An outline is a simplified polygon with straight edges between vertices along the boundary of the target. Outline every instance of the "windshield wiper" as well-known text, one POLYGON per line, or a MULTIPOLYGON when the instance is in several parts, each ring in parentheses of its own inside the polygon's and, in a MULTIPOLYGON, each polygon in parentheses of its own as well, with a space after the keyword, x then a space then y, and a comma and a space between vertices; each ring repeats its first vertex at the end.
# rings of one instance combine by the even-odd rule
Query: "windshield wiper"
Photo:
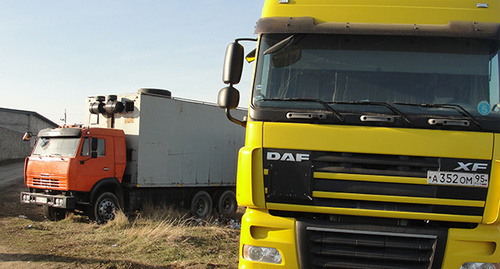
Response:
POLYGON ((301 102, 313 102, 321 104, 324 108, 332 113, 340 122, 344 122, 344 119, 342 115, 330 106, 328 102, 325 102, 321 100, 317 99, 312 99, 294 98, 287 98, 283 99, 261 99, 261 101, 282 101, 301 102))
POLYGON ((399 105, 414 106, 428 108, 444 108, 453 109, 457 111, 457 112, 471 121, 475 124, 481 129, 481 125, 480 124, 472 114, 471 114, 465 109, 461 106, 457 104, 429 104, 425 103, 421 104, 405 103, 394 103, 395 105, 399 105))
POLYGON ((413 124, 409 118, 402 112, 393 106, 388 103, 384 102, 380 102, 362 101, 338 102, 338 101, 336 102, 328 102, 328 104, 343 104, 362 105, 372 105, 383 106, 387 108, 393 112, 395 114, 400 116, 405 122, 411 126, 413 126, 413 124))

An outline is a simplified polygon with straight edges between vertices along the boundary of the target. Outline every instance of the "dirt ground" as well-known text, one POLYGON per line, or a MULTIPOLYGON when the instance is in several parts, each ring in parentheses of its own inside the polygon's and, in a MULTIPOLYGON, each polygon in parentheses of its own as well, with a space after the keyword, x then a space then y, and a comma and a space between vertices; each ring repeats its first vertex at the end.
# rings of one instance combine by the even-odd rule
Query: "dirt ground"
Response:
MULTIPOLYGON (((4 222, 5 224, 5 219, 14 217, 23 218, 27 218, 32 220, 41 221, 44 219, 42 209, 39 207, 21 204, 19 201, 20 192, 26 189, 23 178, 23 162, 0 166, 0 188, 3 192, 0 196, 0 228, 4 222)), ((0 240, 0 268, 67 268, 61 263, 42 263, 32 264, 32 262, 43 259, 43 257, 39 257, 18 249, 12 249, 2 240, 0 240)))
POLYGON ((0 195, 0 222, 7 217, 13 217, 28 218, 37 221, 41 221, 44 219, 41 207, 34 206, 20 203, 20 192, 28 189, 24 186, 23 171, 24 164, 22 163, 18 163, 0 166, 0 189, 3 191, 0 195))
MULTIPOLYGON (((68 224, 63 221, 59 225, 48 221, 43 217, 43 207, 20 203, 20 192, 27 189, 24 184, 23 173, 23 162, 0 166, 0 188, 2 192, 0 196, 0 269, 7 268, 19 268, 23 269, 42 268, 82 268, 86 269, 145 268, 192 268, 237 268, 239 231, 230 228, 217 226, 209 226, 199 229, 196 225, 176 230, 183 230, 177 241, 166 241, 163 237, 155 241, 154 236, 150 236, 149 240, 141 241, 135 245, 131 244, 122 249, 120 244, 111 245, 110 241, 117 242, 124 230, 118 229, 115 233, 107 231, 106 228, 98 229, 84 217, 77 217, 70 219, 68 224), (79 230, 66 236, 65 232, 57 233, 58 228, 65 228, 69 226, 70 230, 74 228, 79 230), (136 249, 140 249, 140 257, 124 256, 123 253, 137 253, 136 249), (97 240, 98 234, 112 237, 97 240), (89 232, 88 238, 75 236, 89 232), (67 253, 61 243, 68 244, 67 253), (188 252, 188 256, 177 254, 188 252), (158 249, 162 255, 155 255, 158 249), (115 254, 116 259, 109 256, 115 254)), ((139 227, 133 231, 141 234, 140 238, 147 237, 151 234, 158 233, 155 229, 159 227, 166 228, 155 223, 143 236, 144 230, 139 227)), ((126 229, 129 233, 132 228, 126 229)))

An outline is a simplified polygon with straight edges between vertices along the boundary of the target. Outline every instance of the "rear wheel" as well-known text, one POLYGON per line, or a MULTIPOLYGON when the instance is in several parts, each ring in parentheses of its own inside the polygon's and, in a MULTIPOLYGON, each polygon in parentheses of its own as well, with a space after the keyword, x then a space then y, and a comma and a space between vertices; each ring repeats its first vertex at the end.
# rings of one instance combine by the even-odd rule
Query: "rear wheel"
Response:
POLYGON ((92 207, 92 211, 90 217, 97 222, 101 224, 107 223, 109 221, 114 219, 116 213, 120 208, 117 196, 110 192, 104 192, 98 196, 94 203, 92 207))
POLYGON ((217 207, 219 214, 223 215, 224 216, 229 214, 234 213, 237 211, 237 204, 236 197, 234 192, 230 190, 227 190, 223 192, 219 198, 218 202, 217 207))
POLYGON ((43 205, 44 217, 51 221, 58 221, 64 219, 66 215, 66 210, 64 209, 59 208, 51 207, 47 205, 43 205))
POLYGON ((203 191, 198 191, 193 197, 191 203, 191 211, 193 215, 199 218, 203 218, 208 216, 211 214, 212 210, 212 200, 210 196, 207 192, 203 191))

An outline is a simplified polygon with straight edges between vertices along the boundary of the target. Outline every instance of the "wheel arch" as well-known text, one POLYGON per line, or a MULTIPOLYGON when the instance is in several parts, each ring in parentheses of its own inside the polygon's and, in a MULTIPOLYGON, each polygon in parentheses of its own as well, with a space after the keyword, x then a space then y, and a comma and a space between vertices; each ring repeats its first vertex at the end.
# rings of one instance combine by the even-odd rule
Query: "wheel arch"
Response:
POLYGON ((92 187, 92 188, 90 192, 90 199, 91 205, 98 196, 98 195, 106 191, 111 192, 116 195, 119 201, 121 207, 122 206, 124 205, 124 193, 121 184, 117 178, 105 178, 100 180, 92 187))
MULTIPOLYGON (((235 193, 236 193, 236 188, 231 186, 227 186, 227 187, 218 188, 217 190, 210 193, 214 201, 218 201, 222 195, 224 193, 229 190, 235 193)), ((215 207, 215 202, 214 205, 215 207)))

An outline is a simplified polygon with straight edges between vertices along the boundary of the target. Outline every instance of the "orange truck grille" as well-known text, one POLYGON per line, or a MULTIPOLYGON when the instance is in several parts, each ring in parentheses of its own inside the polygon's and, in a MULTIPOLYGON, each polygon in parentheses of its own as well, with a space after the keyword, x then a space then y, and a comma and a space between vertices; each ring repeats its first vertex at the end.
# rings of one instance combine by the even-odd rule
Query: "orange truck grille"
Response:
POLYGON ((63 189, 67 187, 67 186, 66 182, 60 180, 55 178, 33 178, 30 180, 28 180, 27 185, 31 187, 38 188, 63 189))

